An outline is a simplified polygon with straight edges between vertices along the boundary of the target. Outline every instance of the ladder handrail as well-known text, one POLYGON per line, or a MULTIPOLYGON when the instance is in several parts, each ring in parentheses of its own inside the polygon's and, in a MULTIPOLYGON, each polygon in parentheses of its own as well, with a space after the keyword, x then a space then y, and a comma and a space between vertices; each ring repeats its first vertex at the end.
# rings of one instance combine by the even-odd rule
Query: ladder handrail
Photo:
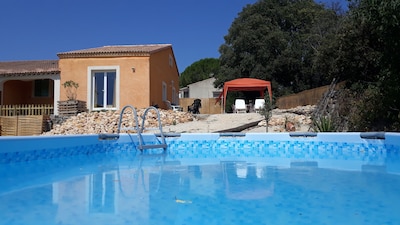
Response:
POLYGON ((131 109, 134 115, 135 122, 136 126, 135 128, 137 131, 137 133, 139 129, 138 124, 139 124, 138 121, 137 112, 135 108, 131 105, 128 105, 124 106, 120 113, 118 127, 117 131, 118 133, 119 134, 121 130, 122 121, 123 117, 124 111, 129 108, 131 109))
POLYGON ((127 105, 125 106, 124 106, 120 113, 119 123, 118 126, 118 131, 117 129, 118 134, 120 134, 122 123, 123 116, 126 109, 131 109, 134 115, 135 125, 135 127, 128 127, 123 129, 126 130, 136 130, 137 133, 139 138, 139 146, 140 146, 144 143, 141 133, 140 135, 139 124, 136 108, 131 105, 127 105))
POLYGON ((156 111, 157 115, 158 127, 159 128, 162 141, 162 144, 165 145, 166 145, 165 137, 163 132, 162 129, 162 124, 161 122, 159 110, 153 106, 149 106, 151 107, 146 108, 142 116, 142 123, 140 128, 140 132, 138 133, 142 133, 145 129, 144 126, 146 118, 146 116, 149 110, 153 110, 156 111))
POLYGON ((162 148, 165 150, 167 146, 165 139, 165 136, 162 130, 162 125, 159 112, 158 109, 153 106, 146 108, 142 116, 141 115, 142 120, 141 127, 139 127, 139 122, 137 112, 135 108, 131 105, 127 105, 125 106, 124 106, 120 113, 120 115, 117 132, 120 134, 121 130, 123 116, 126 109, 131 109, 134 115, 135 125, 135 127, 126 127, 122 129, 127 130, 136 130, 137 132, 138 137, 139 141, 139 145, 138 148, 142 151, 143 149, 156 148, 162 148), (153 110, 156 111, 157 115, 158 124, 158 128, 160 131, 162 143, 160 144, 149 145, 145 145, 145 143, 142 134, 145 129, 144 124, 145 124, 146 116, 149 110, 153 110))

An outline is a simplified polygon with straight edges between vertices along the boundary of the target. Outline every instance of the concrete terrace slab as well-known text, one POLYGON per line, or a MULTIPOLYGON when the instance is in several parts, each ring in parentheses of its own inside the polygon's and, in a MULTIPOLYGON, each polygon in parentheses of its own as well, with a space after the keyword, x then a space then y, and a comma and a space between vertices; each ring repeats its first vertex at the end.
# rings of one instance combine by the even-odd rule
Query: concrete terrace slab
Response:
POLYGON ((239 132, 240 129, 244 130, 250 126, 255 126, 259 122, 264 119, 260 114, 256 113, 242 113, 240 114, 214 114, 208 115, 202 114, 196 115, 196 120, 194 121, 173 125, 163 127, 163 132, 182 133, 208 133, 224 131, 229 132, 239 132))

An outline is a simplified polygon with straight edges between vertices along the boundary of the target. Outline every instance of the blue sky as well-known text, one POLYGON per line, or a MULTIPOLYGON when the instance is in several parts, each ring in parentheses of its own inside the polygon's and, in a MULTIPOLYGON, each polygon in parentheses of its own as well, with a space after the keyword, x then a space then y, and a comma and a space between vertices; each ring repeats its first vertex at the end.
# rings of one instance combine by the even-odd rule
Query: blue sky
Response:
MULTIPOLYGON (((34 60, 57 59, 57 53, 67 51, 112 45, 159 44, 172 44, 180 74, 188 66, 201 59, 210 57, 219 58, 218 48, 225 42, 223 38, 228 32, 230 25, 245 5, 255 3, 256 0, 143 0, 117 0, 111 1, 83 0, 2 0, 0 4, 1 11, 0 18, 0 61, 34 60)), ((320 2, 324 2, 329 5, 332 0, 316 0, 320 2)), ((344 4, 347 0, 337 0, 344 4)))

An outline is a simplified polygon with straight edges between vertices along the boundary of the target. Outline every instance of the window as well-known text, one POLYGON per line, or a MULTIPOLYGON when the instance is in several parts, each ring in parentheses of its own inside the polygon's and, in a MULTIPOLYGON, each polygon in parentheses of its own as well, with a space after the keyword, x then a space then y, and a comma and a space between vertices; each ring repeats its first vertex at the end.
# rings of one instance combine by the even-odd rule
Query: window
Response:
POLYGON ((41 80, 35 80, 34 83, 34 97, 50 97, 50 80, 48 79, 43 79, 41 80))
POLYGON ((175 105, 179 104, 179 98, 177 96, 176 90, 174 84, 174 80, 171 80, 171 94, 172 98, 171 100, 172 104, 177 104, 175 105))
POLYGON ((119 106, 119 66, 97 66, 95 67, 88 67, 88 84, 90 84, 88 92, 89 108, 93 110, 116 110, 119 106))
POLYGON ((179 104, 179 98, 177 96, 175 87, 172 87, 172 103, 175 104, 179 104))
POLYGON ((116 92, 115 94, 116 86, 116 72, 114 71, 106 71, 102 72, 98 71, 93 73, 92 82, 92 87, 93 93, 92 104, 94 108, 101 109, 114 108, 116 107, 115 102, 116 92))
POLYGON ((116 209, 115 202, 116 194, 116 182, 115 184, 116 175, 113 173, 96 173, 91 175, 90 176, 90 188, 89 211, 91 213, 115 213, 116 209))
POLYGON ((218 98, 220 96, 221 92, 222 91, 214 91, 213 93, 212 91, 213 97, 214 98, 218 98))
POLYGON ((163 101, 167 101, 167 86, 165 82, 162 82, 162 99, 163 101))
POLYGON ((172 67, 173 67, 173 58, 171 54, 169 56, 169 66, 172 67))

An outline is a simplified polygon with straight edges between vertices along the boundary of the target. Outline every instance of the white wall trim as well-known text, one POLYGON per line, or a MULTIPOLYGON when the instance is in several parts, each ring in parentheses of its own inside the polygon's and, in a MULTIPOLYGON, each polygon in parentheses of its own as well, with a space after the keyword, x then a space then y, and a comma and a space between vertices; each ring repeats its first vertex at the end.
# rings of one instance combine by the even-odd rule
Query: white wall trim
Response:
POLYGON ((87 71, 87 108, 91 111, 93 110, 92 101, 92 89, 91 91, 92 87, 91 88, 92 81, 91 79, 92 75, 92 71, 104 71, 115 70, 116 72, 116 91, 115 89, 116 95, 116 110, 120 109, 120 66, 116 65, 114 66, 88 66, 87 71))

